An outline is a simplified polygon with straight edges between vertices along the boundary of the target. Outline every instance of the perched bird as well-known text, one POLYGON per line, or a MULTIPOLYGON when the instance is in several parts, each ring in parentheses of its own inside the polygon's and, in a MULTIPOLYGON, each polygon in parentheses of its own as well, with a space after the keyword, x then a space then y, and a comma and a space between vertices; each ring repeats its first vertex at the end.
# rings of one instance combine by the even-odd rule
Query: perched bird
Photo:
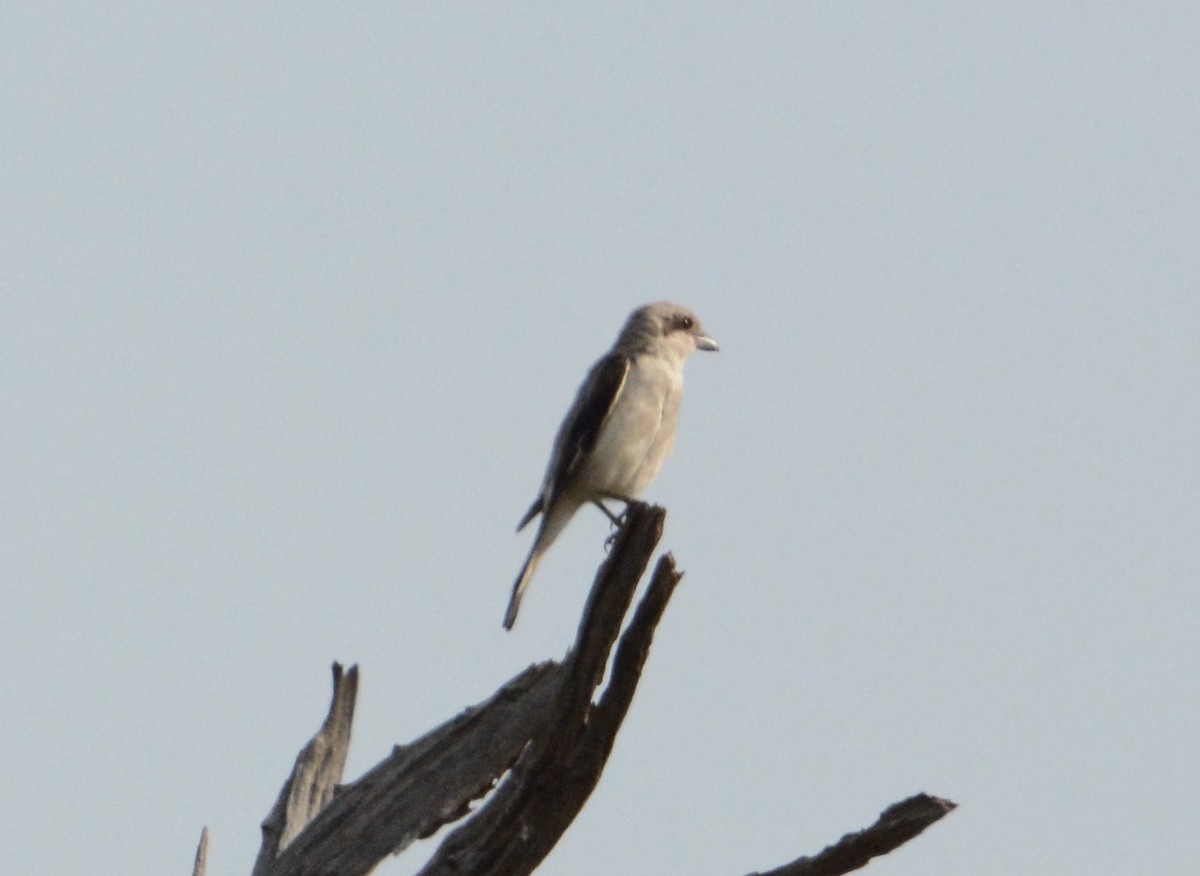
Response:
POLYGON ((699 321, 688 309, 668 301, 642 306, 630 315, 611 350, 592 366, 558 432, 539 495, 519 523, 518 532, 540 513, 542 517, 532 548, 516 580, 503 624, 510 631, 515 621, 521 598, 545 552, 582 504, 595 503, 615 524, 619 521, 600 501, 605 498, 629 502, 652 481, 673 447, 682 392, 684 361, 696 350, 717 351, 718 345, 703 332, 699 321))

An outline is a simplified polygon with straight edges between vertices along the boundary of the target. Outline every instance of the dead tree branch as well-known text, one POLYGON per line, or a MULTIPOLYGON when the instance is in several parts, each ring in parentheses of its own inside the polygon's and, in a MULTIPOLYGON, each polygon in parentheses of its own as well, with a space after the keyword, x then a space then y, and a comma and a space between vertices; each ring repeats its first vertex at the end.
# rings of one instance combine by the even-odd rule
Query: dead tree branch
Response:
POLYGON ((568 677, 555 706, 553 733, 540 736, 484 809, 447 839, 419 876, 457 876, 461 874, 528 874, 543 860, 579 812, 598 781, 635 690, 657 622, 680 577, 669 554, 660 559, 646 595, 621 640, 609 683, 598 704, 592 705, 592 695, 602 678, 609 652, 634 591, 661 532, 662 513, 644 517, 630 518, 614 552, 599 574, 575 646, 566 663, 568 677), (626 534, 636 545, 625 542, 626 534))
MULTIPOLYGON (((593 693, 603 677, 608 656, 663 528, 664 510, 634 504, 593 588, 575 646, 564 661, 534 665, 504 686, 496 695, 391 755, 356 782, 341 789, 307 826, 298 824, 310 811, 291 818, 280 815, 285 800, 315 796, 292 790, 298 785, 294 774, 264 826, 264 843, 258 860, 270 862, 253 876, 311 876, 315 874, 366 874, 385 857, 468 813, 471 802, 484 794, 517 763, 509 778, 463 829, 450 836, 429 866, 456 866, 455 873, 530 872, 557 841, 594 787, 637 683, 653 629, 679 576, 669 558, 663 558, 645 600, 625 636, 608 694, 595 709, 607 719, 588 725, 593 693), (499 854, 517 867, 471 869, 459 856, 465 852, 475 861, 499 854), (285 833, 279 824, 302 827, 291 843, 274 840, 285 833), (477 848, 460 846, 463 836, 487 837, 477 848), (544 797, 548 788, 554 790, 553 806, 544 797)), ((312 753, 320 733, 299 757, 296 769, 322 757, 312 753)))
POLYGON ((284 785, 274 807, 262 824, 263 841, 251 876, 266 876, 281 849, 286 848, 332 799, 343 772, 349 745, 358 684, 358 668, 353 665, 345 675, 341 664, 333 663, 333 696, 327 716, 322 726, 297 757, 292 773, 284 785))
MULTIPOLYGON (((485 802, 444 841, 419 876, 476 876, 532 873, 576 817, 597 784, 639 682, 655 630, 681 577, 670 554, 661 556, 642 599, 622 633, 636 590, 661 536, 666 511, 633 502, 609 556, 598 571, 573 645, 564 659, 529 666, 489 698, 391 754, 354 783, 339 787, 347 752, 357 690, 358 670, 334 665, 334 695, 325 723, 302 751, 270 814, 263 822, 263 841, 252 876, 356 876, 370 872, 384 858, 470 813, 473 802, 486 796, 485 802), (612 656, 607 685, 597 694, 612 656)), ((951 802, 921 794, 888 808, 875 825, 845 837, 817 855, 756 876, 833 876, 856 869, 912 838, 955 807, 951 802)), ((203 876, 207 831, 197 853, 195 876, 203 876)))
POLYGON ((508 769, 528 743, 532 729, 543 727, 560 682, 560 669, 555 663, 544 663, 528 668, 485 702, 466 711, 407 746, 396 746, 391 755, 353 784, 342 788, 331 804, 280 854, 267 871, 271 876, 297 876, 320 873, 339 874, 368 874, 382 859, 467 813, 470 802, 485 792, 508 769))
POLYGON ((874 824, 858 832, 849 834, 813 857, 803 857, 781 867, 762 873, 749 874, 751 876, 840 876, 866 866, 872 858, 887 854, 918 835, 931 825, 955 809, 957 804, 948 800, 921 793, 888 807, 874 824))
POLYGON ((205 876, 207 858, 208 830, 205 826, 202 831, 198 846, 194 863, 193 876, 205 876))

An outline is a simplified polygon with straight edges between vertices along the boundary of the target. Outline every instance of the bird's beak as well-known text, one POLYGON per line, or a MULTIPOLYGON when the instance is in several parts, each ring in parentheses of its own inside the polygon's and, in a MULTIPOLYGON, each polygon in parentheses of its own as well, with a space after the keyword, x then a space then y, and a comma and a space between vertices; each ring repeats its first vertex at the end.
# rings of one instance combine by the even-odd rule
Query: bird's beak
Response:
POLYGON ((704 335, 697 335, 695 339, 696 348, 699 350, 710 351, 718 351, 719 349, 718 345, 711 337, 704 335))

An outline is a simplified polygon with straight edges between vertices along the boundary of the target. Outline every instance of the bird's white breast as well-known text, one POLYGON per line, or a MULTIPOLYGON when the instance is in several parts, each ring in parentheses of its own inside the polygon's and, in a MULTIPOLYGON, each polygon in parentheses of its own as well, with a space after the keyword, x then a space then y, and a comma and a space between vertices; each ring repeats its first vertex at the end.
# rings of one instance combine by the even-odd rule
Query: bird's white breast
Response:
POLYGON ((653 479, 672 449, 682 392, 682 362, 676 362, 670 357, 640 356, 632 365, 621 392, 602 429, 588 463, 590 470, 583 480, 600 491, 623 496, 633 496, 641 492, 653 479))

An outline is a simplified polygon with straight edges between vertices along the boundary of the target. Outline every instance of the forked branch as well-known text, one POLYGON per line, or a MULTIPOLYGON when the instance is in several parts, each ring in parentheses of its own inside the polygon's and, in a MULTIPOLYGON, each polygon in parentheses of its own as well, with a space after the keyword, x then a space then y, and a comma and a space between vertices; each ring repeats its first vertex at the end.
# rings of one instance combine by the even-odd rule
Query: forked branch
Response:
MULTIPOLYGON (((301 751, 275 805, 263 823, 263 842, 252 876, 356 876, 370 872, 379 862, 447 824, 471 816, 442 842, 419 876, 474 876, 530 874, 548 854, 578 814, 598 782, 637 687, 657 625, 681 577, 670 554, 660 556, 645 594, 622 633, 636 590, 662 534, 665 510, 632 502, 611 552, 598 571, 573 646, 564 659, 533 665, 502 686, 491 698, 465 711, 406 746, 397 746, 389 756, 352 784, 339 785, 347 755, 359 672, 334 664, 334 694, 327 718, 316 735, 301 751), (612 656, 607 686, 596 695, 612 656), (487 797, 472 814, 472 803, 487 797)), ((852 871, 910 839, 954 808, 954 803, 921 794, 888 808, 874 825, 844 838, 820 853, 757 876, 834 876, 852 871)), ((203 876, 208 832, 204 832, 194 868, 194 876, 203 876)))

